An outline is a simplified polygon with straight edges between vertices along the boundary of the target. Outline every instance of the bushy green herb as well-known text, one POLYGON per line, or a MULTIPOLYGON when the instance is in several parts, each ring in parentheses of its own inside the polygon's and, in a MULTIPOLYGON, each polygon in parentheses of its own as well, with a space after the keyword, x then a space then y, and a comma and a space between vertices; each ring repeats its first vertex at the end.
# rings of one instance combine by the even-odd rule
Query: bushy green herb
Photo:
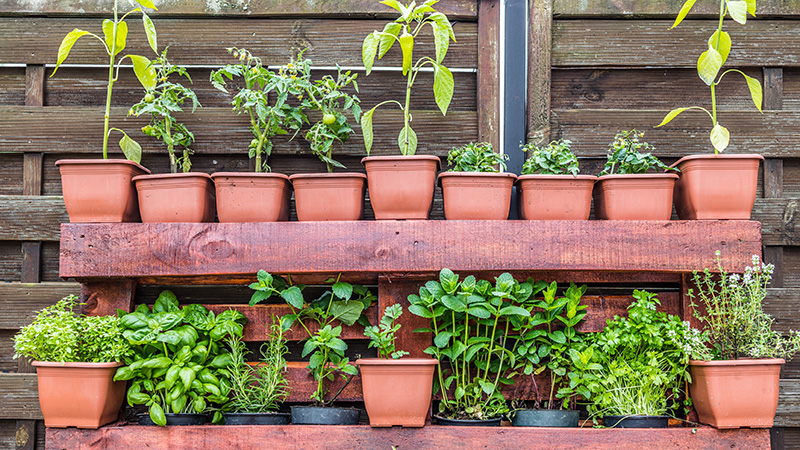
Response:
POLYGON ((763 310, 763 303, 774 267, 772 264, 764 264, 756 254, 752 258, 752 265, 747 267, 742 275, 729 273, 722 267, 719 250, 716 255, 720 274, 718 278, 707 269, 700 273, 694 272, 693 279, 698 289, 697 293, 690 289, 689 296, 693 299, 699 299, 706 312, 702 313, 697 304, 692 302, 695 315, 706 327, 711 348, 709 352, 692 355, 694 359, 709 360, 730 360, 743 357, 760 358, 780 358, 789 359, 800 350, 800 333, 792 330, 786 338, 780 332, 772 330, 773 318, 763 310))
POLYGON ((177 173, 179 168, 184 172, 189 172, 191 167, 190 155, 192 151, 189 147, 194 141, 194 136, 183 123, 177 121, 172 113, 181 112, 184 101, 191 100, 193 113, 200 104, 195 93, 190 89, 180 84, 169 81, 170 75, 175 74, 185 77, 191 82, 191 78, 185 68, 171 64, 167 58, 167 48, 152 64, 157 68, 157 78, 160 84, 154 88, 145 90, 145 94, 141 101, 133 106, 129 113, 137 116, 148 113, 151 117, 150 124, 142 128, 142 132, 146 135, 160 139, 167 148, 170 164, 171 173, 177 173), (183 147, 182 156, 178 158, 175 154, 175 147, 183 147))
POLYGON ((611 153, 607 157, 608 159, 600 175, 623 174, 636 174, 645 173, 652 169, 660 169, 678 171, 678 168, 670 168, 650 153, 654 150, 654 147, 643 141, 638 140, 644 136, 644 133, 637 130, 619 132, 610 146, 611 153))
POLYGON ((23 356, 39 361, 58 362, 113 362, 120 361, 132 351, 122 335, 122 330, 119 318, 112 316, 87 316, 75 314, 74 311, 79 305, 77 296, 71 295, 62 299, 52 306, 43 309, 36 314, 32 323, 22 328, 14 337, 15 358, 23 356))
POLYGON ((376 298, 367 288, 333 279, 327 280, 332 283, 331 289, 314 300, 306 300, 303 293, 304 285, 293 285, 280 277, 276 277, 261 269, 257 274, 257 282, 248 285, 254 292, 250 302, 251 306, 277 295, 286 301, 292 312, 281 319, 282 326, 287 330, 298 322, 308 335, 304 342, 302 357, 310 356, 308 368, 317 382, 317 388, 310 397, 318 405, 330 404, 335 400, 347 384, 329 400, 325 400, 325 380, 333 380, 335 372, 340 372, 348 384, 357 373, 357 368, 349 364, 349 358, 344 355, 348 344, 341 339, 342 325, 332 326, 336 320, 349 327, 357 322, 369 327, 369 323, 363 313, 376 298), (311 332, 305 322, 312 319, 318 326, 317 332, 311 332))
POLYGON ((451 149, 448 153, 447 164, 454 166, 449 171, 456 172, 472 172, 495 173, 499 172, 500 168, 505 169, 508 156, 495 152, 491 144, 487 142, 477 143, 470 143, 463 146, 451 149))
POLYGON ((552 175, 558 175, 571 174, 576 177, 579 172, 579 168, 577 158, 570 149, 571 141, 567 140, 551 141, 546 147, 537 147, 530 142, 522 147, 522 152, 530 152, 523 166, 522 171, 523 175, 533 174, 552 175))
POLYGON ((401 304, 394 304, 386 308, 379 325, 373 326, 365 327, 365 335, 370 339, 369 348, 378 348, 378 354, 379 358, 390 359, 388 358, 397 359, 409 354, 405 351, 397 351, 395 343, 396 340, 395 333, 402 327, 397 321, 403 312, 401 304))

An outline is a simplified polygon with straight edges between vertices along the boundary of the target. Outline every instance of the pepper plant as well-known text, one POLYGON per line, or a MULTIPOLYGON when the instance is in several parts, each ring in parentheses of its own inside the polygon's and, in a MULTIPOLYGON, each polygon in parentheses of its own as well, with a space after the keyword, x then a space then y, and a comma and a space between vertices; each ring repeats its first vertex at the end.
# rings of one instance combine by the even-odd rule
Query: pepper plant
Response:
POLYGON ((196 95, 192 90, 180 84, 169 81, 169 76, 175 74, 185 77, 191 82, 191 78, 184 67, 171 64, 167 58, 167 49, 164 49, 160 56, 152 62, 157 71, 157 78, 160 84, 153 89, 147 89, 141 101, 133 106, 129 113, 137 116, 148 113, 151 117, 150 124, 142 128, 142 132, 146 135, 160 139, 167 148, 170 164, 171 173, 177 173, 179 168, 184 172, 189 172, 191 168, 191 162, 189 156, 192 152, 189 147, 194 141, 194 136, 183 123, 176 121, 173 113, 182 111, 182 107, 185 101, 191 100, 193 113, 200 104, 196 95), (175 147, 183 147, 182 157, 176 157, 175 147))
POLYGON ((299 72, 295 62, 290 62, 276 73, 263 66, 260 58, 253 56, 247 49, 227 48, 229 52, 240 62, 227 65, 211 73, 210 78, 213 86, 223 92, 228 93, 226 79, 231 80, 235 77, 240 77, 244 83, 232 100, 233 110, 239 114, 247 113, 250 120, 250 129, 254 137, 249 143, 249 157, 255 159, 255 172, 269 171, 268 158, 271 154, 273 146, 272 138, 278 135, 283 135, 293 132, 293 138, 308 120, 302 108, 290 105, 288 101, 290 96, 300 96, 303 92, 303 76, 298 77, 299 72), (270 103, 270 93, 274 98, 274 103, 270 103))
POLYGON ((373 140, 372 117, 376 109, 384 104, 393 103, 398 105, 403 112, 403 126, 398 137, 398 145, 402 155, 414 155, 417 148, 417 136, 411 125, 412 118, 410 109, 411 89, 422 68, 428 65, 433 69, 434 75, 433 89, 435 100, 443 115, 445 115, 453 96, 454 88, 454 81, 452 73, 442 62, 446 55, 450 40, 456 41, 452 26, 446 15, 435 10, 433 6, 439 0, 428 0, 417 6, 415 0, 405 6, 396 0, 385 0, 380 2, 398 11, 401 15, 394 21, 386 24, 382 31, 375 31, 365 37, 362 46, 362 59, 368 76, 371 71, 376 57, 380 60, 397 41, 400 45, 402 53, 402 73, 406 78, 406 96, 404 104, 394 100, 383 101, 361 116, 361 123, 365 147, 368 155, 371 149, 373 140), (413 63, 413 52, 415 41, 426 25, 430 25, 434 37, 435 59, 425 55, 413 63))
POLYGON ((486 142, 478 143, 470 143, 463 146, 451 149, 448 153, 447 164, 454 166, 449 171, 458 172, 487 172, 494 173, 499 172, 500 168, 505 169, 508 156, 495 152, 491 144, 486 142))
MULTIPOLYGON (((58 51, 57 63, 50 77, 55 74, 59 67, 67 58, 73 46, 80 37, 87 35, 94 37, 104 46, 109 57, 107 91, 104 120, 103 143, 103 158, 108 159, 108 139, 111 131, 119 131, 123 136, 118 143, 126 159, 139 163, 141 159, 141 146, 127 135, 124 131, 117 128, 109 128, 111 99, 114 83, 119 79, 119 66, 127 58, 131 60, 136 77, 146 90, 153 90, 157 83, 155 71, 147 57, 128 54, 117 60, 117 56, 125 49, 127 40, 128 28, 125 18, 132 13, 138 12, 142 14, 143 25, 149 45, 157 54, 157 35, 154 24, 147 14, 139 7, 132 9, 119 18, 118 0, 114 0, 113 19, 105 19, 102 24, 103 38, 94 33, 76 28, 64 37, 58 51)), ((152 0, 134 0, 140 5, 147 8, 157 9, 152 0)))
POLYGON ((254 305, 276 295, 284 299, 293 312, 281 318, 282 327, 287 330, 297 322, 308 335, 304 342, 302 357, 310 356, 308 368, 317 382, 317 387, 310 397, 316 405, 324 406, 333 402, 357 373, 356 367, 350 364, 349 358, 344 355, 348 344, 341 339, 342 325, 333 326, 336 321, 351 327, 356 321, 366 326, 370 325, 363 313, 376 298, 367 288, 333 279, 326 280, 332 284, 330 289, 314 300, 307 300, 303 293, 304 285, 294 285, 261 269, 257 274, 257 281, 248 286, 255 291, 252 295, 250 305, 254 305), (325 384, 326 379, 332 381, 338 371, 346 382, 330 400, 325 400, 326 389, 325 384), (311 331, 306 321, 314 321, 317 326, 317 331, 311 331))
POLYGON ((395 334, 402 326, 397 322, 403 311, 401 304, 394 304, 386 308, 382 317, 379 325, 365 327, 364 335, 370 339, 369 348, 377 348, 379 358, 386 359, 398 359, 410 353, 396 350, 396 338, 395 334))
POLYGON ((533 174, 552 175, 560 175, 571 174, 576 177, 580 171, 579 168, 577 158, 570 149, 571 141, 567 140, 551 141, 546 147, 538 147, 531 143, 526 144, 522 148, 522 152, 530 152, 523 166, 522 171, 523 175, 533 174))
POLYGON ((607 161, 600 175, 623 174, 636 174, 645 173, 652 169, 660 169, 678 171, 678 168, 671 168, 662 162, 651 153, 654 149, 652 145, 638 139, 643 137, 644 133, 636 130, 618 132, 609 148, 611 152, 607 157, 607 161))
MULTIPOLYGON (((697 61, 697 71, 700 78, 710 89, 712 110, 710 112, 705 108, 698 106, 693 106, 677 108, 669 112, 657 127, 664 126, 684 111, 693 109, 703 111, 711 118, 712 128, 709 137, 716 155, 725 150, 729 144, 730 136, 729 130, 720 124, 717 117, 716 88, 726 74, 733 72, 739 73, 744 77, 752 99, 757 109, 763 113, 762 108, 763 95, 761 83, 738 69, 729 69, 720 74, 719 73, 726 61, 732 48, 732 40, 729 34, 723 30, 724 20, 727 15, 737 23, 745 25, 748 13, 755 18, 756 6, 756 0, 720 0, 717 28, 707 41, 708 47, 700 56, 697 61)), ((671 28, 677 27, 692 9, 697 0, 686 0, 671 28)))

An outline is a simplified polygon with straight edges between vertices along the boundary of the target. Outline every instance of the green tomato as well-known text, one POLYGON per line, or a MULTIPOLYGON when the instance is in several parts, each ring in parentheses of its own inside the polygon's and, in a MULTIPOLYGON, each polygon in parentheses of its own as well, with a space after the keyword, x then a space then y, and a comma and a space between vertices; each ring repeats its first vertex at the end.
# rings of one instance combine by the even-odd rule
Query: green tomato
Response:
POLYGON ((148 103, 152 102, 156 99, 155 98, 154 94, 150 93, 147 93, 144 97, 144 101, 148 103))
POLYGON ((326 113, 323 117, 323 123, 327 125, 331 125, 332 124, 336 121, 336 117, 335 115, 330 113, 326 113))
POLYGON ((256 148, 258 145, 258 139, 252 139, 250 145, 250 147, 256 148))

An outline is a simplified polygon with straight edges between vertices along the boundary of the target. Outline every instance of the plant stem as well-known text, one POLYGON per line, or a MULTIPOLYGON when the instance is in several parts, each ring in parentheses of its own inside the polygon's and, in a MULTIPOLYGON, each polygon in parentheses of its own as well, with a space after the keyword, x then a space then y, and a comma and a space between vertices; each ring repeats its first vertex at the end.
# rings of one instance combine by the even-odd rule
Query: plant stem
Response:
POLYGON ((174 145, 172 142, 170 126, 170 122, 168 118, 165 118, 164 121, 165 129, 169 144, 167 144, 169 157, 170 161, 170 165, 171 173, 177 173, 177 163, 174 152, 174 145))
POLYGON ((104 121, 103 150, 103 159, 108 159, 108 146, 110 114, 110 108, 114 78, 114 66, 116 50, 116 39, 118 23, 118 8, 117 1, 115 0, 113 10, 114 18, 114 22, 112 34, 112 40, 110 52, 109 73, 106 103, 104 121))
POLYGON ((409 69, 407 83, 407 90, 406 94, 405 105, 403 109, 404 115, 404 119, 405 141, 401 145, 401 153, 405 156, 413 155, 413 152, 409 152, 409 135, 408 130, 410 129, 409 125, 410 119, 410 111, 409 109, 410 105, 411 89, 413 84, 413 80, 414 68, 409 69))

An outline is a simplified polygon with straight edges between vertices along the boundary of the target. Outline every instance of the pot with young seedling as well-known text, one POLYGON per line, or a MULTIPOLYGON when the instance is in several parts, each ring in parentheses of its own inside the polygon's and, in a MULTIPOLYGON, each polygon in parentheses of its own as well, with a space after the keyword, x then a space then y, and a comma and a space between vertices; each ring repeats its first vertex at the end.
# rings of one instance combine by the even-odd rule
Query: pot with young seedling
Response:
MULTIPOLYGON (((762 113, 763 92, 761 82, 737 69, 729 69, 719 74, 732 49, 732 40, 729 34, 723 30, 725 16, 729 15, 735 22, 745 25, 748 14, 755 16, 756 0, 720 0, 719 16, 716 29, 707 41, 708 49, 701 54, 697 61, 697 71, 700 78, 710 89, 712 111, 699 106, 677 108, 668 113, 657 127, 664 126, 686 110, 704 111, 712 121, 712 128, 709 136, 715 154, 685 156, 673 164, 683 173, 675 188, 675 205, 679 219, 736 219, 749 220, 756 196, 759 166, 764 157, 757 154, 721 154, 729 145, 730 131, 718 122, 716 88, 727 73, 738 73, 744 77, 755 107, 762 113)), ((694 6, 695 0, 686 0, 671 28, 677 27, 694 6)))
POLYGON ((651 153, 654 147, 647 143, 639 140, 644 134, 636 130, 619 132, 610 146, 610 153, 603 170, 600 174, 593 193, 595 214, 598 219, 613 220, 669 220, 672 213, 672 202, 674 185, 678 178, 677 169, 668 167, 651 153), (665 170, 669 173, 647 173, 655 169, 665 170))
POLYGON ((362 59, 368 76, 376 58, 381 59, 397 41, 400 45, 402 53, 402 73, 406 78, 406 95, 404 103, 394 100, 383 101, 362 115, 361 123, 365 147, 368 155, 371 151, 373 140, 373 115, 378 107, 391 103, 398 105, 403 114, 403 124, 397 140, 402 156, 367 156, 362 160, 367 172, 370 201, 377 219, 427 219, 431 208, 436 177, 441 160, 435 155, 416 155, 418 138, 411 126, 412 115, 410 108, 411 90, 421 69, 429 65, 434 71, 433 91, 436 102, 444 116, 453 97, 454 81, 452 73, 443 63, 451 39, 455 42, 453 28, 446 15, 433 9, 436 0, 429 0, 419 5, 413 2, 405 6, 396 0, 381 2, 401 13, 399 18, 385 25, 382 31, 375 31, 365 37, 362 47, 362 59), (416 39, 423 30, 428 28, 432 30, 435 43, 435 58, 424 56, 413 63, 413 52, 416 39))
POLYGON ((499 171, 505 169, 507 156, 494 151, 491 143, 483 143, 470 143, 462 147, 454 148, 449 152, 447 161, 452 167, 451 171, 440 173, 438 177, 443 193, 445 218, 449 220, 506 220, 510 209, 511 191, 517 175, 499 171))
MULTIPOLYGON (((66 159, 55 162, 61 173, 64 202, 71 222, 134 222, 139 220, 138 198, 132 180, 135 176, 147 174, 149 170, 138 164, 141 160, 141 146, 120 129, 110 127, 111 100, 113 87, 119 76, 120 65, 126 58, 131 60, 136 78, 146 88, 156 84, 156 74, 147 57, 129 54, 117 59, 118 55, 124 50, 127 42, 128 26, 124 19, 130 14, 137 12, 142 14, 143 25, 150 46, 156 51, 157 36, 152 20, 139 6, 119 18, 118 3, 114 0, 113 19, 105 19, 102 24, 103 38, 93 33, 76 28, 65 36, 58 50, 57 62, 51 77, 56 73, 59 67, 66 59, 77 40, 86 35, 96 38, 104 47, 109 59, 106 103, 105 108, 102 151, 103 159, 66 159), (108 140, 112 130, 123 134, 118 144, 126 159, 108 159, 108 140)), ((152 0, 135 0, 138 4, 144 7, 155 9, 152 0)))
POLYGON ((310 143, 311 150, 327 166, 327 173, 312 173, 296 174, 289 177, 294 187, 296 209, 298 220, 305 221, 358 220, 363 218, 366 187, 366 174, 350 172, 334 172, 334 168, 347 169, 344 165, 333 158, 334 146, 343 146, 353 132, 345 114, 349 111, 357 122, 361 115, 358 97, 345 92, 345 88, 350 85, 357 91, 356 75, 348 71, 344 72, 337 66, 337 76, 326 75, 318 80, 311 80, 311 60, 297 61, 299 77, 304 91, 301 95, 302 106, 308 111, 315 111, 320 117, 305 134, 305 140, 310 143))
POLYGON ((142 222, 213 222, 216 215, 213 185, 210 176, 204 173, 191 172, 190 147, 194 141, 194 135, 184 124, 175 118, 173 114, 183 112, 184 102, 191 102, 193 113, 200 104, 194 92, 181 84, 170 81, 169 77, 174 74, 185 77, 192 82, 186 68, 169 63, 166 49, 152 63, 156 69, 158 83, 145 87, 145 94, 141 101, 131 108, 129 115, 150 115, 151 121, 141 130, 147 135, 161 140, 167 150, 170 164, 170 174, 141 175, 134 178, 139 200, 142 222), (183 151, 181 156, 175 155, 178 150, 183 151))
POLYGON ((297 76, 298 71, 292 61, 281 67, 277 73, 264 66, 260 59, 244 49, 231 48, 227 50, 239 61, 211 73, 210 78, 213 85, 223 92, 228 93, 226 80, 241 79, 241 86, 231 102, 234 112, 247 115, 253 137, 249 144, 249 156, 255 163, 255 173, 219 172, 212 176, 216 189, 217 210, 220 222, 271 222, 288 220, 292 189, 288 176, 272 172, 268 162, 274 146, 273 139, 277 136, 292 133, 294 137, 308 120, 301 106, 294 106, 289 103, 289 96, 296 97, 302 94, 301 78, 297 76))
POLYGON ((363 396, 371 427, 401 426, 406 427, 421 427, 425 424, 431 400, 434 370, 439 361, 429 358, 402 358, 408 352, 396 350, 396 339, 395 334, 402 326, 397 322, 403 311, 401 304, 395 304, 386 308, 379 325, 366 327, 365 334, 370 340, 369 346, 377 348, 378 358, 360 358, 356 362, 361 372, 363 396))
POLYGON ((517 181, 520 194, 519 209, 520 217, 527 220, 587 220, 591 212, 592 191, 597 177, 589 175, 578 175, 579 169, 577 158, 570 149, 571 142, 567 140, 552 141, 545 147, 537 147, 531 143, 522 146, 522 151, 528 153, 528 157, 523 166, 522 172, 517 181))

